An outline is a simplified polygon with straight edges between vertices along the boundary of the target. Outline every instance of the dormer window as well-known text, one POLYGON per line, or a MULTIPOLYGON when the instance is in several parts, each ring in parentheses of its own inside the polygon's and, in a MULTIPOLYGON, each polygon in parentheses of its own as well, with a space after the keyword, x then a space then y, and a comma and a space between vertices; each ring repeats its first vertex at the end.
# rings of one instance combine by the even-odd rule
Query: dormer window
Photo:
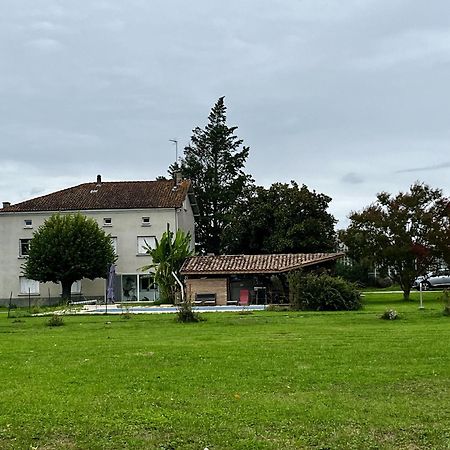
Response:
POLYGON ((142 217, 142 226, 148 226, 152 225, 150 223, 150 217, 146 216, 144 217, 142 217))
POLYGON ((24 228, 33 228, 32 220, 30 219, 25 219, 24 222, 24 228))
POLYGON ((112 218, 108 217, 104 218, 103 219, 103 226, 106 227, 111 227, 112 225, 112 218))

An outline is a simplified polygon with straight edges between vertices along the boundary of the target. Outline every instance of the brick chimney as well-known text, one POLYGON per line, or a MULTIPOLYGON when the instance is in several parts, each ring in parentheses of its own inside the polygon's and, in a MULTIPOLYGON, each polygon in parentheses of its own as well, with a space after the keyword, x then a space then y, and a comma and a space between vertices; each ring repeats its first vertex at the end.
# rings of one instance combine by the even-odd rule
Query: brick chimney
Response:
POLYGON ((182 175, 181 170, 177 170, 173 172, 173 177, 175 184, 176 185, 180 184, 183 178, 182 179, 182 175))
POLYGON ((97 184, 101 184, 102 180, 101 181, 101 176, 99 173, 97 176, 97 184))

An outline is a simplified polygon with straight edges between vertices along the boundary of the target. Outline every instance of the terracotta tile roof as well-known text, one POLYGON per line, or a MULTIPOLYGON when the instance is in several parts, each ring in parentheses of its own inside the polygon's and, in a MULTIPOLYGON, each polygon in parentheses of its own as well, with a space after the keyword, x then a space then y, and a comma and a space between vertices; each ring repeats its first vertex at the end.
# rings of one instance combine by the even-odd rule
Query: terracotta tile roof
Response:
POLYGON ((309 254, 279 254, 257 255, 229 255, 207 256, 194 256, 187 259, 184 263, 181 272, 184 275, 192 275, 254 273, 279 273, 333 260, 337 259, 345 254, 343 253, 311 253, 309 254))
POLYGON ((5 212, 56 211, 111 209, 169 208, 181 207, 189 191, 190 180, 182 180, 175 189, 173 180, 158 180, 156 181, 133 181, 86 183, 9 206, 0 209, 0 213, 5 212))

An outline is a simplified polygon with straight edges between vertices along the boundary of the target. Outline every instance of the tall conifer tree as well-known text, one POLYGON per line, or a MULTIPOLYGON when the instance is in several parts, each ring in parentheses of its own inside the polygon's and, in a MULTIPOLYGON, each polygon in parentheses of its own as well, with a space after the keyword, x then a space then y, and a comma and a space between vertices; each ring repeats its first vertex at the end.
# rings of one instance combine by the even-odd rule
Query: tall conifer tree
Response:
POLYGON ((193 130, 190 145, 184 148, 184 157, 180 164, 183 177, 191 179, 199 208, 200 213, 196 220, 196 243, 199 251, 218 254, 223 250, 222 239, 222 233, 225 227, 229 223, 231 210, 249 185, 253 182, 252 178, 243 171, 246 160, 249 154, 249 147, 243 146, 243 140, 238 138, 235 134, 237 126, 229 127, 226 122, 226 109, 223 96, 216 103, 209 114, 208 123, 204 129, 197 127, 193 130))

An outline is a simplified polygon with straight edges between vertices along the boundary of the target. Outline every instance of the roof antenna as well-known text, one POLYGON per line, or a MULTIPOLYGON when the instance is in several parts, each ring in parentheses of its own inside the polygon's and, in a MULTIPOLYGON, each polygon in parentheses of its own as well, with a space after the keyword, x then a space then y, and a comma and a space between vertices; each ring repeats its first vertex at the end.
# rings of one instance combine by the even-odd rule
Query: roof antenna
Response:
POLYGON ((175 154, 176 158, 175 159, 175 163, 178 164, 178 140, 174 139, 169 139, 169 142, 171 142, 175 144, 175 154))
POLYGON ((174 189, 176 189, 177 185, 182 181, 181 169, 178 163, 178 140, 176 139, 169 139, 169 142, 171 142, 175 144, 175 157, 176 155, 175 163, 173 166, 173 171, 172 175, 175 183, 174 189))

